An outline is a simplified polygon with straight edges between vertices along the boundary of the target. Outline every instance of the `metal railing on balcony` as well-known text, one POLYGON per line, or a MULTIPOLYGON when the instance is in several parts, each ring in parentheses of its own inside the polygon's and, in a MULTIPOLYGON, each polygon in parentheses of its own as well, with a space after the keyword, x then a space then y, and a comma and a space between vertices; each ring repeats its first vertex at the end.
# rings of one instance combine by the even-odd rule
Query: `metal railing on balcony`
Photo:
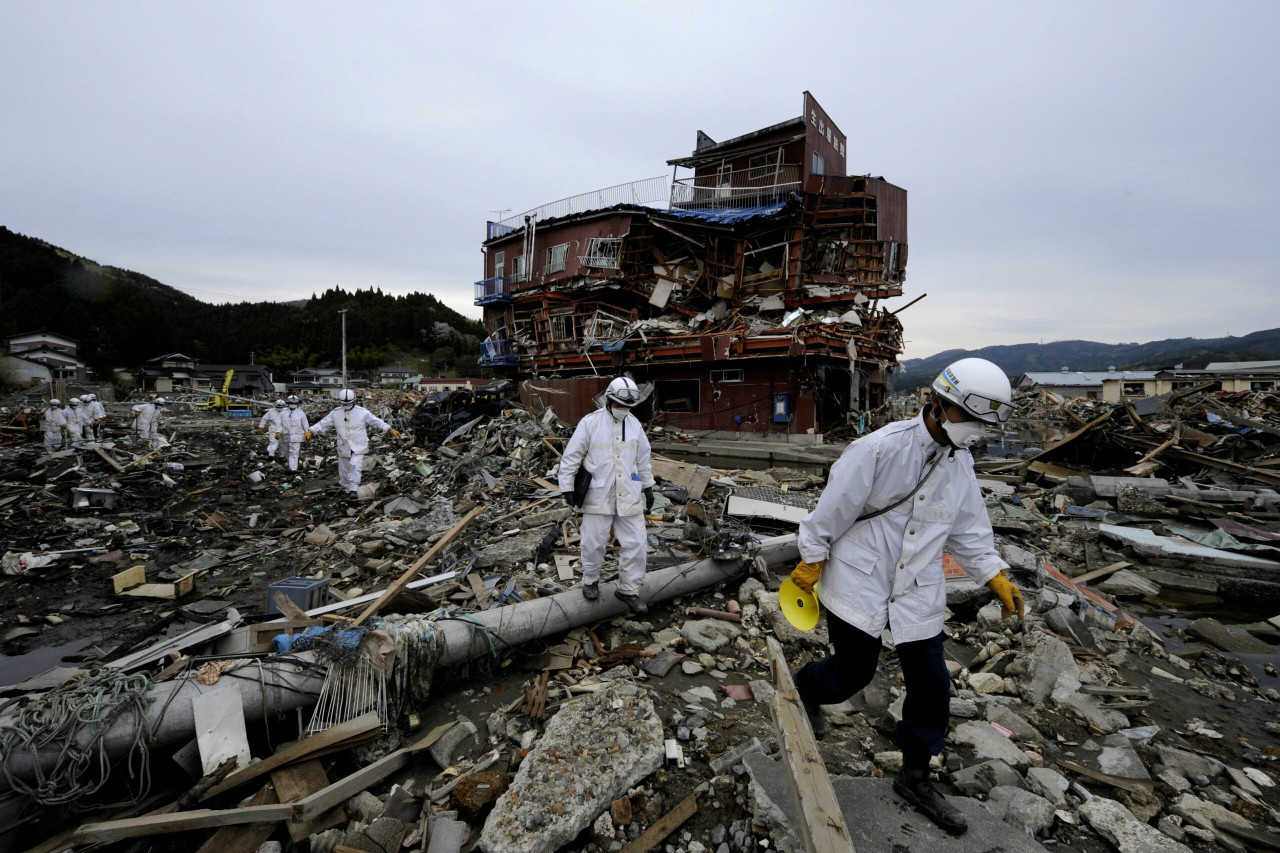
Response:
POLYGON ((693 178, 676 180, 671 186, 670 207, 674 209, 693 209, 757 207, 775 203, 800 189, 802 178, 799 165, 785 165, 757 178, 748 177, 759 170, 740 170, 729 175, 727 183, 721 183, 726 178, 715 173, 693 178))
POLYGON ((511 280, 506 276, 496 276, 475 282, 475 299, 474 304, 478 306, 494 303, 511 302, 511 280))
POLYGON ((479 361, 480 365, 485 367, 506 366, 516 366, 518 362, 518 355, 513 340, 489 340, 481 342, 481 355, 479 361))
POLYGON ((524 227, 526 217, 540 221, 612 207, 621 204, 650 205, 667 202, 670 194, 670 179, 665 175, 608 187, 558 200, 502 220, 488 222, 486 240, 512 233, 524 227))

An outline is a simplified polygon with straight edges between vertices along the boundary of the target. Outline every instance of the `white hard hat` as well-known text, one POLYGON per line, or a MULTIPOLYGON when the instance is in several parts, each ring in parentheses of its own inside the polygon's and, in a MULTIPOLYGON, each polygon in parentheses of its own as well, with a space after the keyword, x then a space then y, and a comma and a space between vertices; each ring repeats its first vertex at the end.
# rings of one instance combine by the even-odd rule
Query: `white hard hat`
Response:
POLYGON ((61 401, 56 398, 52 398, 49 402, 49 406, 61 406, 61 401))
POLYGON ((76 397, 71 397, 69 403, 73 406, 80 406, 81 402, 80 398, 76 397))
POLYGON ((154 405, 164 405, 166 402, 165 398, 161 397, 157 397, 154 401, 154 405))
POLYGON ((338 395, 338 400, 344 404, 356 402, 356 393, 350 389, 342 389, 338 395))
POLYGON ((295 395, 289 395, 287 398, 287 403, 291 405, 296 405, 300 402, 299 398, 295 395))
POLYGON ((283 408, 285 405, 285 401, 282 399, 277 399, 274 404, 275 408, 283 408))
POLYGON ((612 380, 606 390, 606 399, 622 406, 629 408, 639 404, 641 397, 638 386, 631 378, 623 376, 612 380))
POLYGON ((932 383, 932 389, 940 396, 979 420, 989 424, 1002 424, 1008 421, 1013 411, 1011 386, 1008 378, 1000 368, 989 360, 978 358, 965 358, 948 365, 932 383))

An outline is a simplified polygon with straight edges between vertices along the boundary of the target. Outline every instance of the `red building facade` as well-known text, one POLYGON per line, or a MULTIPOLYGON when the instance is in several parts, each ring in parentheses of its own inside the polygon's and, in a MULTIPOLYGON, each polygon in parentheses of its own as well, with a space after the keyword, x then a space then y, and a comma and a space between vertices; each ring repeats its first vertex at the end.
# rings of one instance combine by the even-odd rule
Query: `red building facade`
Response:
POLYGON ((572 422, 594 409, 593 398, 612 376, 625 371, 654 387, 644 413, 650 422, 684 430, 818 434, 851 422, 875 423, 886 401, 902 341, 902 324, 882 303, 903 293, 907 255, 907 192, 881 178, 845 175, 847 139, 807 91, 801 116, 719 143, 700 131, 693 154, 669 161, 674 175, 572 197, 487 227, 484 278, 475 285, 488 334, 481 363, 522 382, 522 389, 572 422))

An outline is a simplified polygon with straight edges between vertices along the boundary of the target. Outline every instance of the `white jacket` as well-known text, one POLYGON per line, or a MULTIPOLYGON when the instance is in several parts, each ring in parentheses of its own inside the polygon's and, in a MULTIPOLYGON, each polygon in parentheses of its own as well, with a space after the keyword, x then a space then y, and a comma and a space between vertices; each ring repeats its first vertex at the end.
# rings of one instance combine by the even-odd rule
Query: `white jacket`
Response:
POLYGON ((48 436, 60 436, 62 427, 67 425, 66 415, 61 408, 47 407, 41 413, 45 434, 48 436))
POLYGON ((581 510, 585 513, 627 516, 644 514, 643 489, 654 486, 650 444, 638 419, 629 413, 620 423, 604 408, 583 417, 566 447, 559 466, 558 483, 561 492, 573 492, 574 477, 582 466, 592 474, 592 482, 581 510))
POLYGON ((385 432, 391 429, 390 425, 373 414, 364 407, 357 405, 349 412, 340 406, 332 410, 310 429, 315 433, 323 433, 330 427, 334 428, 338 453, 343 457, 362 456, 367 452, 369 444, 366 425, 375 425, 385 432))
POLYGON ((854 442, 833 466, 817 507, 801 522, 798 541, 801 557, 807 562, 826 561, 815 591, 823 605, 844 621, 875 637, 889 624, 895 644, 931 638, 942 630, 947 590, 941 566, 944 547, 948 547, 973 581, 984 584, 1008 566, 995 550, 992 528, 973 470, 972 456, 966 449, 954 453, 933 441, 921 416, 913 420, 892 423, 854 442), (908 493, 919 481, 934 453, 943 454, 934 472, 910 501, 877 517, 854 524, 859 516, 890 505, 908 493))
POLYGON ((282 431, 282 419, 285 409, 277 409, 273 407, 268 409, 261 418, 258 427, 273 437, 274 433, 282 431))
POLYGON ((89 405, 90 416, 93 421, 105 419, 106 414, 104 406, 100 401, 94 400, 89 405))
POLYGON ((282 438, 294 443, 302 442, 305 432, 309 429, 308 418, 300 406, 293 409, 286 409, 281 413, 276 427, 282 434, 282 438))
POLYGON ((72 409, 78 419, 82 430, 87 430, 93 425, 94 417, 91 405, 82 403, 78 408, 72 409))

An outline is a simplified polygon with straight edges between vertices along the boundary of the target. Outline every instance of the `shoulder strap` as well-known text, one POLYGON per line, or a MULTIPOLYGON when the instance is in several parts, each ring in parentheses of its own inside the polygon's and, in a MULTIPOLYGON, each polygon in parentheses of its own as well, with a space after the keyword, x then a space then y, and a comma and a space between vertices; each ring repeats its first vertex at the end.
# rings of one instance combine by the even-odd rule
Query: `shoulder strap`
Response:
POLYGON ((913 488, 904 496, 890 505, 861 516, 853 522, 855 523, 879 516, 903 504, 916 494, 929 478, 939 463, 943 455, 939 450, 928 465, 921 478, 913 488))

